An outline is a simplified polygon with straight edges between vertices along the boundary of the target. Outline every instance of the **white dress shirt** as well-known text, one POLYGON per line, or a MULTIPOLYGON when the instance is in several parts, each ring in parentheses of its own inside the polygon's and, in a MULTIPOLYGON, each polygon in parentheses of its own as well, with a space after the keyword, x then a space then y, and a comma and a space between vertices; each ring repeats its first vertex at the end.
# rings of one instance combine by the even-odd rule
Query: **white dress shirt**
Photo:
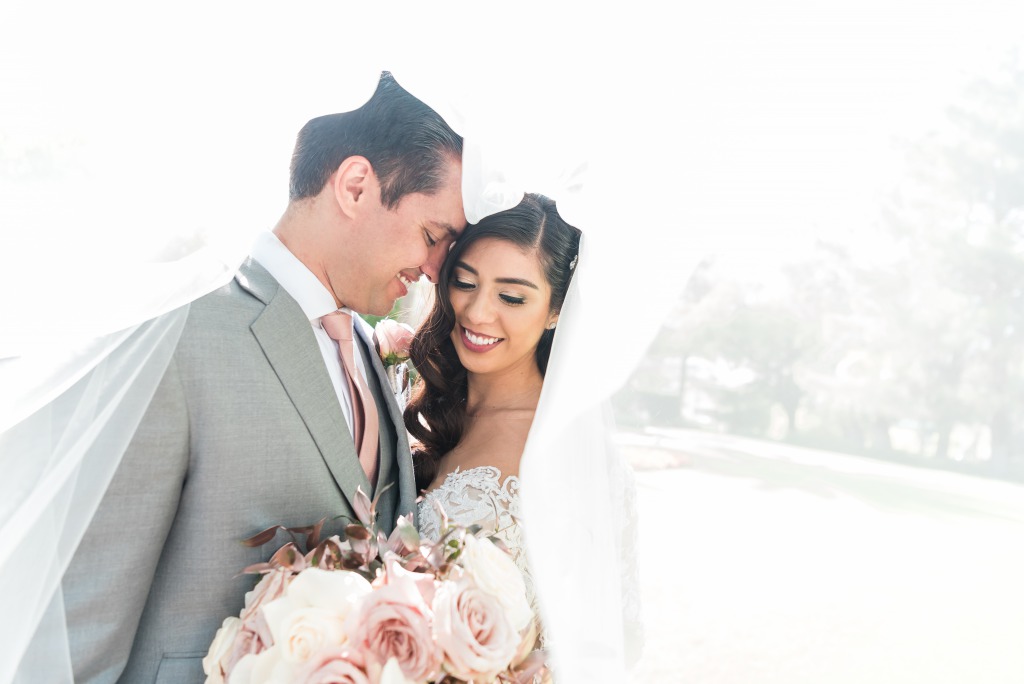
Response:
MULTIPOLYGON (((339 310, 332 294, 308 268, 270 231, 258 235, 250 255, 270 273, 284 289, 298 304, 310 322, 351 434, 353 433, 353 417, 352 400, 340 360, 338 342, 329 337, 321 323, 321 317, 339 310)), ((355 349, 353 356, 358 371, 366 381, 366 371, 361 354, 355 349)), ((354 317, 359 315, 343 306, 342 310, 354 317)), ((353 329, 353 340, 360 339, 353 329)))

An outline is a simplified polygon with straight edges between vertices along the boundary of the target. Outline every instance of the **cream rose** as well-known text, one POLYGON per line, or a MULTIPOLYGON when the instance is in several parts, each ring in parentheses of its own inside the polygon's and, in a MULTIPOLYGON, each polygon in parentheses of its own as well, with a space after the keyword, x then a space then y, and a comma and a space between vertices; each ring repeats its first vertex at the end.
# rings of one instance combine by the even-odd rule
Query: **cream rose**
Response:
POLYGON ((202 661, 204 672, 207 676, 206 684, 222 684, 224 680, 225 670, 221 664, 231 651, 235 640, 242 626, 241 618, 234 617, 227 617, 218 630, 207 654, 202 661))
POLYGON ((443 582, 436 592, 433 605, 435 616, 435 635, 445 654, 445 669, 456 677, 466 681, 493 681, 499 673, 507 668, 515 655, 521 639, 518 631, 510 620, 504 607, 497 597, 480 589, 468 575, 458 579, 443 582))
MULTIPOLYGON (((327 609, 306 607, 293 610, 274 623, 275 647, 280 650, 283 658, 292 663, 298 664, 307 662, 317 651, 341 645, 345 642, 344 620, 336 613, 327 609)), ((267 606, 268 612, 272 606, 267 606)))
POLYGON ((526 596, 526 588, 521 572, 510 556, 485 538, 481 539, 471 535, 467 535, 461 559, 466 572, 471 576, 479 588, 495 597, 502 605, 508 618, 517 631, 525 628, 533 618, 532 610, 526 596))
POLYGON ((280 650, 282 658, 291 663, 304 663, 321 649, 340 646, 346 641, 345 622, 360 598, 373 591, 370 584, 359 575, 346 571, 327 571, 308 567, 293 579, 284 596, 263 606, 262 612, 276 648, 280 650))
POLYGON ((344 620, 362 596, 369 594, 372 590, 370 583, 362 576, 353 572, 342 570, 331 571, 314 568, 308 568, 295 577, 287 589, 287 597, 300 605, 327 609, 339 614, 344 620))
POLYGON ((248 654, 239 661, 234 671, 229 675, 228 684, 292 684, 295 676, 295 666, 283 659, 279 648, 271 648, 258 654, 248 654))

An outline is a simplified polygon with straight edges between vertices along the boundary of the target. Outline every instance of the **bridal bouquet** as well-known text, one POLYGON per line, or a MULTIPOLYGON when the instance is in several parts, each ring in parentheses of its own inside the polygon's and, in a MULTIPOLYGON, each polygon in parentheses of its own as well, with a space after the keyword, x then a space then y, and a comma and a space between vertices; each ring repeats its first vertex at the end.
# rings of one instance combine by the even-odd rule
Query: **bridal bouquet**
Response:
MULTIPOLYGON (((263 576, 247 595, 239 617, 228 617, 218 631, 203 662, 207 683, 404 684, 434 682, 531 682, 544 671, 542 652, 534 650, 537 630, 520 571, 500 543, 479 534, 479 530, 449 523, 441 510, 444 532, 437 542, 422 541, 409 516, 401 518, 390 537, 376 530, 374 504, 359 490, 355 507, 359 521, 345 527, 345 539, 335 536, 319 541, 323 520, 314 526, 287 530, 295 539, 278 550, 269 561, 245 569, 263 576), (297 535, 306 535, 306 554, 300 551, 297 535)), ((281 528, 276 526, 246 541, 255 547, 270 541, 281 528)))

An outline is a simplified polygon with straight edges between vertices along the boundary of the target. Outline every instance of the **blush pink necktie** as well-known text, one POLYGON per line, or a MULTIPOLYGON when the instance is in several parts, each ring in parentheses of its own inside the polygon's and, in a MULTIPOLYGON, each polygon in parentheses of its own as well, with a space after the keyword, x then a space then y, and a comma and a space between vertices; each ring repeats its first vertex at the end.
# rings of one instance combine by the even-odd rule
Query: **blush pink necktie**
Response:
POLYGON ((360 462, 369 480, 371 486, 375 486, 377 471, 378 427, 378 414, 374 399, 363 377, 358 371, 354 362, 354 352, 353 329, 351 315, 345 312, 339 311, 321 317, 322 325, 330 337, 338 342, 340 356, 351 396, 353 412, 353 435, 360 462))

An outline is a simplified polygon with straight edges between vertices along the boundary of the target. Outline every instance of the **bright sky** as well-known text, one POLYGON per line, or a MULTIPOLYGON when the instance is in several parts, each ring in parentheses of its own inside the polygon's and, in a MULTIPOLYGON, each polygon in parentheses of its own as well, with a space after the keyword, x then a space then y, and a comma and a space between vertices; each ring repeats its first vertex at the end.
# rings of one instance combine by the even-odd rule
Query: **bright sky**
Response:
POLYGON ((370 94, 377 69, 390 67, 408 88, 460 123, 469 140, 480 140, 488 164, 501 170, 501 179, 559 195, 584 159, 610 201, 634 204, 640 219, 706 248, 721 245, 758 258, 789 251, 811 231, 842 231, 864 225, 875 192, 899 174, 890 139, 917 136, 938 121, 943 106, 968 76, 991 70, 1022 26, 1013 3, 979 2, 939 8, 933 3, 716 2, 714 9, 668 9, 641 1, 606 12, 592 7, 454 3, 443 13, 422 3, 365 9, 341 2, 295 3, 283 12, 257 2, 181 2, 159 7, 127 2, 59 3, 6 0, 0 14, 0 183, 6 196, 0 214, 6 253, 22 255, 60 245, 72 256, 110 243, 146 251, 169 235, 204 231, 233 243, 273 223, 284 207, 288 156, 297 128, 312 115, 356 107, 370 94))

